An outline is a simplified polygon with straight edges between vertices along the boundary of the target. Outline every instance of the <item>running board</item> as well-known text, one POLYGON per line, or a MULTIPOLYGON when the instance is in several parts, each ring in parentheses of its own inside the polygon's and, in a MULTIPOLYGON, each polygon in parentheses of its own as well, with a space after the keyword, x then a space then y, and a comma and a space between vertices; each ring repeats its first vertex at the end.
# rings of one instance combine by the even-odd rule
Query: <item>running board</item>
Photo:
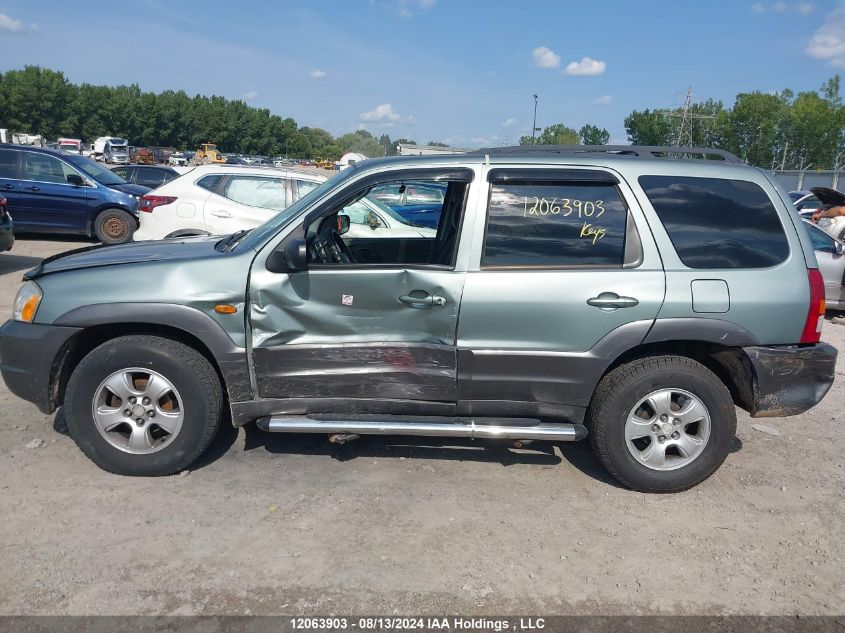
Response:
POLYGON ((559 423, 543 424, 539 420, 520 418, 433 418, 438 421, 422 421, 427 417, 406 418, 399 416, 374 419, 344 419, 324 415, 318 416, 288 415, 258 419, 257 426, 266 432, 297 433, 395 435, 450 437, 493 438, 528 440, 576 441, 586 438, 587 430, 583 424, 559 423))

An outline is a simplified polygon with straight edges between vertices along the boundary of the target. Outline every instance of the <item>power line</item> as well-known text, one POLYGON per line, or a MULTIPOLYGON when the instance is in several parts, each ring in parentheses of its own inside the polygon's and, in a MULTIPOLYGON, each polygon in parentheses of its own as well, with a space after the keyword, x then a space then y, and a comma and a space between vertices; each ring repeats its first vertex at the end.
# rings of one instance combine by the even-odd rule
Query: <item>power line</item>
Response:
POLYGON ((697 120, 714 120, 715 116, 696 113, 692 111, 693 101, 693 90, 691 86, 687 91, 683 106, 680 111, 674 110, 661 110, 664 114, 670 117, 679 119, 677 126, 673 135, 672 144, 678 147, 689 147, 694 145, 693 132, 693 122, 697 120))

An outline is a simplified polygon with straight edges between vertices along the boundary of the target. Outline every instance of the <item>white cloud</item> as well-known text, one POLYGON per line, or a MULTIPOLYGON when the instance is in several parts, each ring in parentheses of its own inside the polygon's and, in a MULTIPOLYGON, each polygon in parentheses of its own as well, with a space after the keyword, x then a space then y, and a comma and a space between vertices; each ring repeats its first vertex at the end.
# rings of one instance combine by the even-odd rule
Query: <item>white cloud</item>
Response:
POLYGON ((534 65, 539 68, 543 68, 547 69, 552 68, 557 68, 561 62, 561 57, 545 46, 534 48, 532 54, 534 65))
POLYGON ((589 57, 585 57, 579 62, 574 61, 567 65, 564 72, 569 75, 584 76, 600 75, 604 73, 606 68, 606 62, 593 59, 589 57))
POLYGON ((309 73, 309 76, 314 79, 321 79, 327 76, 327 72, 319 69, 315 69, 309 73))
POLYGON ((412 18, 415 10, 427 11, 433 8, 437 0, 398 0, 396 4, 396 12, 400 17, 407 18, 412 18))
POLYGON ((777 12, 782 13, 788 10, 788 6, 786 2, 778 2, 773 5, 773 9, 777 12))
POLYGON ((401 119, 400 115, 394 111, 390 102, 376 106, 373 110, 359 114, 359 117, 361 121, 373 123, 380 123, 384 124, 397 122, 401 119))
POLYGON ((514 117, 510 117, 503 122, 502 121, 501 126, 506 128, 514 126, 517 122, 517 121, 514 117))
POLYGON ((796 5, 796 9, 799 14, 808 15, 814 11, 815 7, 812 3, 806 2, 801 2, 796 5))
POLYGON ((612 97, 608 95, 604 95, 596 98, 590 102, 591 104, 602 105, 609 105, 612 101, 612 97))
POLYGON ((827 16, 822 26, 818 28, 810 40, 806 50, 807 54, 814 58, 827 61, 832 66, 845 69, 845 8, 839 8, 827 16))
POLYGON ((0 13, 0 31, 4 31, 8 32, 17 33, 24 31, 25 27, 21 20, 14 19, 7 15, 0 13))
POLYGON ((242 97, 244 101, 251 101, 255 99, 259 96, 259 92, 252 90, 254 91, 249 91, 245 93, 242 97))
POLYGON ((764 4, 761 2, 755 2, 752 6, 752 11, 756 12, 754 13, 762 14, 766 12, 766 8, 764 4))

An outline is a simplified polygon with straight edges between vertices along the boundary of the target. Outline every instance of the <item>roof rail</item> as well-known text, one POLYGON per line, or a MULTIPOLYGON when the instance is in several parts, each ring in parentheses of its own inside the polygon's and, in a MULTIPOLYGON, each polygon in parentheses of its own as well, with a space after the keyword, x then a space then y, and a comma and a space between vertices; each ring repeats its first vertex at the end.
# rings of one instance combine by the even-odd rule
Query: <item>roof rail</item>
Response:
POLYGON ((703 159, 710 157, 729 163, 744 164, 742 160, 735 155, 722 149, 666 146, 608 145, 544 145, 539 144, 504 147, 494 147, 475 150, 471 154, 494 155, 506 155, 541 153, 551 153, 565 155, 588 154, 610 154, 640 158, 691 158, 697 156, 703 159))

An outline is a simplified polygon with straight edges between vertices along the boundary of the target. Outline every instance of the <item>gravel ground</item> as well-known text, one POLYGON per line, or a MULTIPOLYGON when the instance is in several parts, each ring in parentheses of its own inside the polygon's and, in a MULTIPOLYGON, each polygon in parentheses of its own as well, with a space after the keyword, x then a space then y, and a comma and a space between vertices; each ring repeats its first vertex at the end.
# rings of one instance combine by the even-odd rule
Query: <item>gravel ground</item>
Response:
MULTIPOLYGON (((845 610, 845 570, 842 541, 845 512, 845 441, 842 434, 845 355, 838 362, 838 381, 821 405, 801 417, 755 421, 740 411, 735 451, 712 478, 689 492, 665 496, 644 495, 620 488, 605 474, 585 442, 516 450, 492 443, 367 437, 338 448, 321 436, 271 436, 252 427, 221 433, 208 453, 189 473, 158 479, 125 478, 104 473, 85 458, 63 431, 62 415, 46 416, 0 387, 0 614, 285 614, 326 613, 765 614, 842 614, 845 610)), ((43 257, 86 243, 19 240, 11 253, 0 254, 0 314, 7 316, 22 272, 43 257)), ((827 322, 823 338, 845 350, 845 327, 827 322)))

